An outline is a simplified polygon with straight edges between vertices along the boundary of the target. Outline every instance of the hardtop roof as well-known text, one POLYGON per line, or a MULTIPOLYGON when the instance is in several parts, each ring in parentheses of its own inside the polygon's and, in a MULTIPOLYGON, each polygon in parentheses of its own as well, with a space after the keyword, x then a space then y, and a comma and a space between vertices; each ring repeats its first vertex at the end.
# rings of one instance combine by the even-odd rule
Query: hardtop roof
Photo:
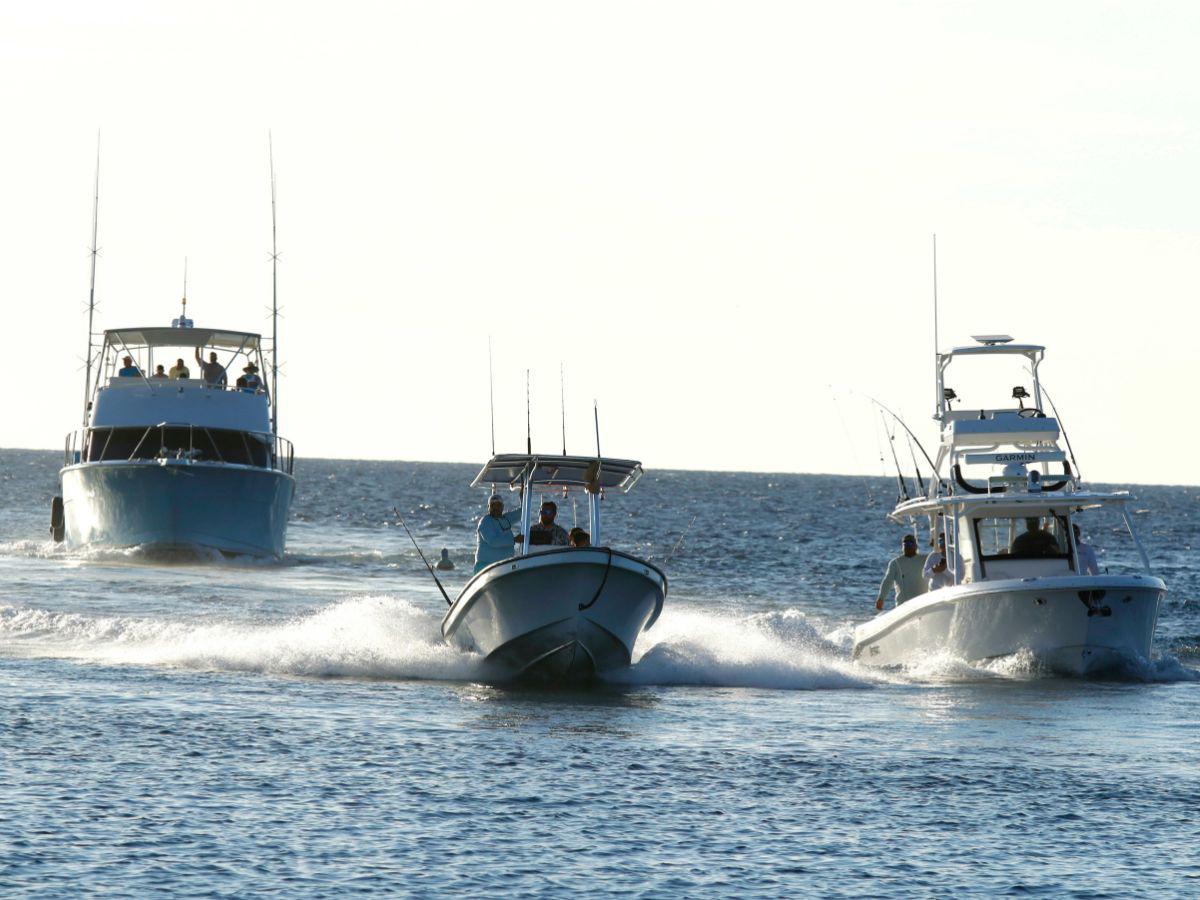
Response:
POLYGON ((114 347, 212 347, 235 350, 254 350, 259 348, 261 341, 259 334, 219 329, 166 327, 159 326, 110 329, 104 332, 105 343, 114 347))

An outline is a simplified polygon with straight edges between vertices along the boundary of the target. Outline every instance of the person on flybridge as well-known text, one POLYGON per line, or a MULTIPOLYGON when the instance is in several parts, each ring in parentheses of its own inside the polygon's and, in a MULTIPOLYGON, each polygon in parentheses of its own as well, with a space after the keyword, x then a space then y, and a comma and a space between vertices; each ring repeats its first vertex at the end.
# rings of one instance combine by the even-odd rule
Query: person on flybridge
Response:
POLYGON ((201 373, 206 386, 213 387, 226 387, 227 379, 225 368, 219 364, 217 352, 210 352, 209 362, 204 362, 201 355, 200 348, 196 347, 195 352, 195 358, 201 369, 201 373))
POLYGON ((875 606, 877 610, 883 610, 885 597, 895 588, 895 602, 897 606, 922 594, 927 591, 927 583, 923 573, 924 561, 917 555, 917 538, 911 534, 905 534, 902 540, 902 555, 893 558, 889 563, 879 589, 875 606))
POLYGON ((478 572, 487 566, 510 557, 514 555, 514 544, 522 541, 522 535, 512 533, 512 528, 520 523, 521 515, 519 509, 505 514, 502 497, 493 494, 489 500, 488 513, 479 519, 477 526, 477 546, 474 572, 478 572))

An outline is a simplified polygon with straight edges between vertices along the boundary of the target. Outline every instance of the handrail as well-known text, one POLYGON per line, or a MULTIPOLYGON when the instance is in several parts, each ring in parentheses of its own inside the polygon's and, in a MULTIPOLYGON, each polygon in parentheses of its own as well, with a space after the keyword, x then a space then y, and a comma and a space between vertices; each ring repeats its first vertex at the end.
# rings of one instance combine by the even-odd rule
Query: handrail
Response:
POLYGON ((202 378, 189 378, 185 379, 169 378, 158 379, 152 375, 148 376, 143 373, 140 377, 124 376, 109 376, 108 383, 104 383, 98 386, 98 390, 104 390, 126 382, 133 384, 155 388, 161 387, 168 388, 186 386, 215 391, 250 394, 257 396, 265 396, 270 403, 270 395, 264 383, 257 389, 252 389, 236 386, 236 382, 228 382, 224 384, 211 384, 202 378))

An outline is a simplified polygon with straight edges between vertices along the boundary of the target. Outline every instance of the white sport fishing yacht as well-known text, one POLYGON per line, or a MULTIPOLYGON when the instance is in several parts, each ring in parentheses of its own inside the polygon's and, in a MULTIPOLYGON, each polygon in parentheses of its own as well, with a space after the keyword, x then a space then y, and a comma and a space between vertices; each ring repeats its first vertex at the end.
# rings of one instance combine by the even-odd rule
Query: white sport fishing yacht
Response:
POLYGON ((1149 659, 1159 607, 1167 587, 1150 573, 1149 561, 1127 509, 1130 493, 1085 491, 1061 446, 1059 421, 1043 412, 1043 393, 1037 370, 1045 354, 1042 346, 1013 343, 1009 335, 976 336, 977 344, 937 354, 937 413, 942 437, 926 496, 899 503, 889 518, 913 530, 946 537, 945 584, 883 613, 855 629, 853 658, 872 665, 900 665, 926 653, 945 651, 975 664, 1027 650, 1046 667, 1068 674, 1085 674, 1149 659), (1108 508, 1121 516, 1144 567, 1141 574, 1112 574, 1093 570, 1085 553, 1082 561, 1074 526, 1082 514, 1108 508), (1013 408, 952 408, 958 394, 946 384, 946 370, 959 361, 982 367, 1016 363, 1032 381, 1031 391, 1020 385, 1012 390, 1013 408))
POLYGON ((292 445, 275 433, 275 407, 264 380, 252 378, 249 386, 237 386, 238 373, 255 374, 266 370, 259 334, 193 327, 191 320, 181 316, 171 327, 124 328, 105 331, 95 367, 94 389, 85 406, 85 426, 67 436, 60 495, 52 512, 52 533, 71 547, 139 547, 154 552, 214 550, 230 555, 283 556, 287 521, 294 490, 292 445), (188 368, 188 378, 154 374, 158 368, 174 368, 178 359, 188 368), (216 355, 221 377, 207 377, 196 355, 206 363, 216 355), (127 356, 134 365, 121 366, 127 356))
POLYGON ((491 458, 476 477, 471 486, 520 492, 522 541, 515 545, 515 556, 487 566, 474 575, 454 601, 441 626, 445 639, 456 646, 480 652, 508 676, 530 676, 554 682, 575 682, 630 665, 637 635, 651 627, 660 615, 667 590, 667 578, 655 564, 601 544, 601 507, 607 491, 628 492, 643 474, 640 462, 608 458, 504 453, 491 458), (533 513, 543 500, 581 494, 587 497, 591 543, 589 548, 530 546, 529 534, 533 513))

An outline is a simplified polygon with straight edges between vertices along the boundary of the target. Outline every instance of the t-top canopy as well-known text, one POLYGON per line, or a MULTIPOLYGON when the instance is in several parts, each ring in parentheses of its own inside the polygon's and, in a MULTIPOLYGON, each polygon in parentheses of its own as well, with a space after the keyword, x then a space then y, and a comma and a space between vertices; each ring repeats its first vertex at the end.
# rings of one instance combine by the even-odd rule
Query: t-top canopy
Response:
POLYGON ((533 485, 572 488, 582 488, 593 482, 603 488, 615 489, 628 492, 644 473, 639 461, 608 458, 527 454, 499 454, 492 458, 477 475, 471 486, 507 485, 513 489, 518 488, 528 475, 533 485))
POLYGON ((261 340, 258 334, 202 328, 150 327, 114 329, 105 331, 105 340, 107 344, 116 348, 153 347, 214 347, 225 349, 250 351, 258 348, 261 340))
POLYGON ((948 353, 942 354, 943 358, 953 356, 976 355, 1027 355, 1034 353, 1044 352, 1045 347, 1041 345, 1011 343, 1011 338, 1006 342, 993 341, 996 336, 984 336, 989 340, 976 345, 961 346, 955 347, 948 353))

